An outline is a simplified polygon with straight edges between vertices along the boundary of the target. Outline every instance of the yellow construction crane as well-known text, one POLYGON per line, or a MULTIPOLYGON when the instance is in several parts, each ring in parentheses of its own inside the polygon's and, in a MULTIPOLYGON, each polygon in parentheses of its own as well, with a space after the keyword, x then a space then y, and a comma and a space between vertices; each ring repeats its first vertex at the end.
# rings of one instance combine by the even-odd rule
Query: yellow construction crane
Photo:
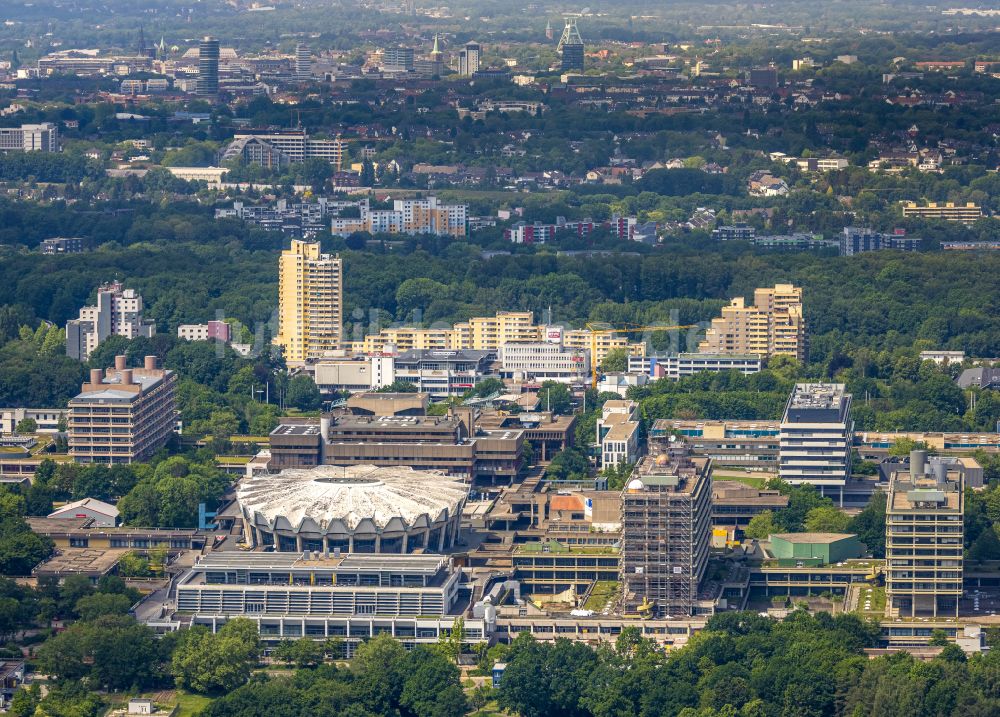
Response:
POLYGON ((598 382, 598 363, 596 359, 597 353, 598 337, 601 336, 621 333, 625 334, 630 333, 667 331, 697 328, 699 325, 671 325, 667 326, 651 325, 641 325, 627 324, 621 327, 610 328, 600 322, 588 322, 585 327, 591 332, 590 341, 590 353, 592 380, 592 388, 596 389, 598 382))

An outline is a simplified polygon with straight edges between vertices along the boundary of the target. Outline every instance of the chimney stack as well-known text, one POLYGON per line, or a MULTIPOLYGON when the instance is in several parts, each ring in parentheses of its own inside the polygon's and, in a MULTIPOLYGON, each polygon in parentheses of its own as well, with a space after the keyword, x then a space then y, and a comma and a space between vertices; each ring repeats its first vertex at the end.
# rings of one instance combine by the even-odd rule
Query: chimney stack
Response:
POLYGON ((119 372, 119 376, 121 385, 125 386, 133 384, 133 371, 130 369, 126 369, 119 372))
POLYGON ((153 355, 147 355, 144 359, 144 369, 148 371, 155 370, 158 368, 158 360, 157 356, 153 355))
POLYGON ((121 371, 125 369, 127 365, 126 359, 126 355, 116 355, 115 360, 114 367, 116 371, 121 371))
POLYGON ((100 369, 90 369, 90 384, 101 384, 103 380, 103 371, 100 369))

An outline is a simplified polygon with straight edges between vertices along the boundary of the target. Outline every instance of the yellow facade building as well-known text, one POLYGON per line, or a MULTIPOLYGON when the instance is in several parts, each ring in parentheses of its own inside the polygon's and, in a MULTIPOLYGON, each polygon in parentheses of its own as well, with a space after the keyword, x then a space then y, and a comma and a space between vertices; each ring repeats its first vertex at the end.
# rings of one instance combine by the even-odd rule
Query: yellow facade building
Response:
POLYGON ((921 218, 935 220, 943 220, 971 224, 977 221, 983 217, 982 208, 974 203, 958 204, 951 202, 939 203, 931 202, 925 205, 919 205, 914 202, 909 201, 903 203, 902 212, 904 218, 921 218))
POLYGON ((699 353, 736 354, 747 354, 765 357, 785 355, 804 361, 806 356, 806 326, 802 312, 802 289, 789 284, 778 284, 771 288, 760 288, 755 291, 753 304, 748 307, 744 297, 733 298, 729 306, 723 307, 721 316, 713 319, 704 339, 699 345, 699 353))
POLYGON ((319 243, 292 239, 290 248, 282 252, 279 262, 279 324, 274 343, 282 347, 286 361, 296 363, 326 355, 341 348, 343 291, 342 261, 339 256, 321 254, 319 243))
POLYGON ((379 333, 367 336, 363 341, 353 342, 350 347, 354 352, 370 354, 382 352, 387 344, 391 344, 398 353, 414 349, 441 350, 499 350, 503 345, 546 342, 561 342, 566 348, 591 350, 599 364, 614 349, 626 349, 633 355, 645 355, 645 343, 631 343, 627 337, 599 331, 595 337, 589 329, 564 330, 560 327, 550 327, 534 323, 532 311, 520 312, 498 312, 495 316, 475 317, 449 328, 394 327, 382 329, 379 333))

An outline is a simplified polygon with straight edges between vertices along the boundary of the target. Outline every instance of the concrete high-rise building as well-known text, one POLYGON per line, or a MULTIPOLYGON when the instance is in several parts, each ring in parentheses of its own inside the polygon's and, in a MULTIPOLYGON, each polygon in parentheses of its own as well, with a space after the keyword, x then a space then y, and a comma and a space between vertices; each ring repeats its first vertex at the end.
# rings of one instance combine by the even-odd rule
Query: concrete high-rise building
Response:
POLYGON ((219 66, 220 48, 219 41, 206 35, 199 44, 199 71, 197 83, 197 95, 207 97, 214 97, 218 95, 219 85, 219 66))
POLYGON ((301 81, 309 80, 311 76, 312 65, 310 49, 305 43, 297 43, 295 50, 295 58, 294 71, 295 79, 301 81))
POLYGON ((459 59, 458 74, 465 76, 470 76, 479 70, 481 58, 481 46, 475 42, 468 42, 459 53, 459 59))
POLYGON ((584 43, 577 27, 576 18, 568 17, 564 29, 556 49, 561 53, 561 68, 563 72, 573 70, 582 71, 584 67, 584 43))
POLYGON ((928 459, 925 451, 912 451, 908 468, 901 468, 891 475, 886 510, 886 583, 887 607, 890 617, 957 617, 959 600, 963 590, 964 488, 962 472, 942 459, 928 459))
POLYGON ((760 288, 755 291, 753 306, 747 306, 743 297, 734 298, 730 305, 723 308, 721 317, 713 319, 704 340, 699 343, 699 352, 717 354, 746 354, 767 357, 783 354, 804 362, 806 356, 806 326, 802 311, 802 289, 789 284, 778 284, 771 288, 760 288))
POLYGON ((301 363, 310 358, 318 358, 337 350, 341 345, 343 288, 342 261, 338 255, 321 254, 319 243, 292 239, 290 248, 282 252, 279 262, 279 324, 274 343, 282 347, 286 361, 293 363, 301 363))
POLYGON ((843 504, 843 487, 850 476, 852 455, 853 423, 851 416, 852 395, 846 393, 844 384, 821 383, 801 383, 795 385, 786 405, 780 427, 779 477, 792 485, 813 484, 825 495, 843 504))
POLYGON ((699 586, 707 568, 711 535, 712 489, 712 460, 707 457, 692 457, 682 443, 669 443, 640 460, 622 494, 621 580, 623 587, 624 608, 627 613, 646 613, 660 617, 675 617, 696 613, 699 586))
POLYGON ((414 68, 414 52, 413 48, 407 47, 388 47, 383 49, 382 53, 381 70, 388 72, 411 72, 414 68))
POLYGON ((22 151, 59 152, 59 135, 57 125, 50 122, 36 124, 24 124, 16 128, 0 128, 0 152, 15 151, 22 151))
POLYGON ((145 461, 166 444, 175 428, 177 416, 174 394, 175 372, 159 368, 157 356, 147 356, 142 368, 127 369, 126 356, 116 356, 114 368, 91 370, 89 381, 83 384, 80 394, 69 401, 69 450, 74 460, 81 463, 121 464, 145 461))
POLYGON ((85 306, 80 310, 78 319, 68 321, 66 327, 66 348, 68 356, 83 361, 88 360, 91 353, 103 340, 113 335, 119 335, 129 339, 140 337, 152 337, 155 333, 155 322, 143 320, 143 297, 133 289, 124 289, 121 283, 116 281, 99 287, 97 293, 97 300, 95 306, 85 306))

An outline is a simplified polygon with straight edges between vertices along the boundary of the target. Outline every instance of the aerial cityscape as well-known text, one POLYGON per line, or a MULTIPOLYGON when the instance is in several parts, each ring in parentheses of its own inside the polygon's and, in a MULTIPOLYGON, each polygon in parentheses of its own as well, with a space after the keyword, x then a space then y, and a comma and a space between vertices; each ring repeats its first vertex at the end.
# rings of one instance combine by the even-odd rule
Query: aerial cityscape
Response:
POLYGON ((803 0, 763 3, 609 0, 588 7, 550 0, 199 0, 38 0, 0 5, 0 714, 24 717, 984 717, 1000 712, 1000 6, 803 0))

